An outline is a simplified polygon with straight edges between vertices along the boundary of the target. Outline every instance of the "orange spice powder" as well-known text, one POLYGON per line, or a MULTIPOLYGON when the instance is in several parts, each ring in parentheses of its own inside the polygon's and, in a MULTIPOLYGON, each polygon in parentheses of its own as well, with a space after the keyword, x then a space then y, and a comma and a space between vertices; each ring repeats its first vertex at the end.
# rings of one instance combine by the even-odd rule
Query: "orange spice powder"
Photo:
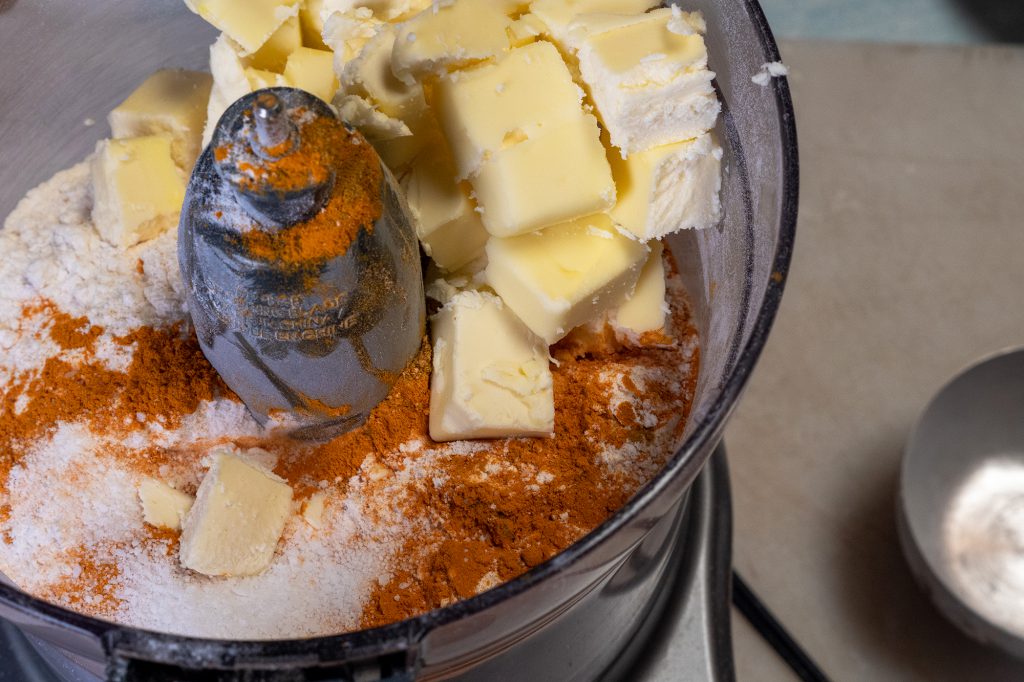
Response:
POLYGON ((123 337, 115 338, 115 343, 133 348, 133 357, 125 372, 111 370, 95 357, 95 345, 104 329, 89 324, 87 318, 73 318, 45 301, 25 308, 22 318, 43 314, 50 316, 49 336, 64 350, 81 350, 85 355, 80 361, 56 357, 49 358, 41 370, 18 377, 5 391, 0 402, 0 490, 4 488, 10 469, 21 459, 28 445, 61 422, 85 421, 97 433, 126 433, 144 427, 137 417, 160 418, 166 428, 176 428, 184 417, 193 413, 202 401, 234 395, 205 359, 193 332, 185 333, 181 325, 160 329, 142 327, 123 337))
MULTIPOLYGON (((583 346, 569 342, 553 349, 556 432, 553 438, 483 440, 474 455, 447 454, 431 465, 432 478, 444 480, 443 486, 420 480, 399 504, 403 515, 421 529, 398 553, 391 578, 375 588, 362 613, 362 627, 382 625, 449 604, 516 577, 566 548, 618 510, 670 454, 628 403, 614 404, 609 376, 620 376, 622 385, 652 410, 659 427, 681 436, 695 386, 699 359, 685 301, 673 300, 669 327, 676 344, 639 348, 583 346), (605 448, 631 445, 648 454, 644 466, 629 472, 610 470, 600 459, 605 448), (647 371, 642 386, 632 381, 627 374, 636 367, 647 371)), ((139 329, 118 342, 135 344, 135 354, 127 372, 110 372, 91 356, 101 330, 52 309, 49 333, 64 349, 82 348, 86 359, 78 364, 53 358, 41 372, 8 390, 0 407, 0 428, 5 442, 0 447, 0 484, 26 444, 61 420, 85 420, 97 431, 127 431, 141 427, 132 417, 139 411, 173 426, 198 407, 199 400, 231 395, 202 355, 195 338, 179 329, 139 329), (15 414, 14 405, 21 393, 32 397, 21 414, 15 414)), ((271 438, 233 439, 238 447, 262 447, 279 455, 275 472, 289 481, 299 502, 325 486, 340 495, 354 476, 366 486, 365 494, 387 499, 388 473, 401 471, 422 454, 398 447, 419 440, 427 450, 435 447, 428 434, 431 345, 425 338, 420 351, 399 377, 387 398, 373 410, 365 425, 319 447, 271 438)), ((111 559, 112 546, 76 548, 80 574, 51 586, 44 596, 71 607, 101 616, 116 608, 117 565, 111 559)), ((137 471, 155 476, 166 463, 194 462, 218 442, 202 441, 177 449, 156 447, 143 450, 113 448, 106 454, 137 471)), ((171 551, 178 535, 140 528, 141 543, 152 551, 171 551)))
POLYGON ((251 229, 242 235, 242 246, 252 257, 275 263, 286 268, 300 268, 318 265, 336 256, 345 254, 361 230, 372 231, 383 210, 381 187, 384 180, 384 172, 375 151, 358 132, 348 130, 340 121, 328 118, 317 118, 300 129, 300 148, 277 159, 269 160, 261 167, 249 166, 247 170, 253 175, 251 191, 278 193, 282 195, 310 186, 322 185, 333 175, 333 192, 323 209, 308 221, 278 230, 251 229))

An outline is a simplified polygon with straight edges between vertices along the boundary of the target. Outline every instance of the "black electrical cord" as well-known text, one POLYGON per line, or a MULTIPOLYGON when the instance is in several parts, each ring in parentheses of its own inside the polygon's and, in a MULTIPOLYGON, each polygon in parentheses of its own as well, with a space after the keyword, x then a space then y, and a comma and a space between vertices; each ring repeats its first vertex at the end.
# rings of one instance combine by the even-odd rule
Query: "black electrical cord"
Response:
POLYGON ((733 572, 732 589, 732 602, 741 613, 803 682, 829 682, 829 678, 786 630, 751 589, 738 573, 733 572))

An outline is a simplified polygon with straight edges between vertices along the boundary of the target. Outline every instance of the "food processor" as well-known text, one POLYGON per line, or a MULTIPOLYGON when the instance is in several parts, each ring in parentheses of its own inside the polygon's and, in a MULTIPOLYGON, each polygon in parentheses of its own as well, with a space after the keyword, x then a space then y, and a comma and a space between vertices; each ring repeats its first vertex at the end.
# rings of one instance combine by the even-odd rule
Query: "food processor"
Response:
MULTIPOLYGON (((716 134, 725 152, 722 196, 724 219, 718 228, 679 233, 666 240, 680 266, 701 338, 701 368, 693 408, 681 446, 659 474, 641 488, 629 503, 573 546, 518 578, 465 601, 377 629, 329 637, 273 641, 214 641, 149 632, 83 616, 30 597, 0 577, 0 617, 10 622, 0 630, 0 669, 24 680, 214 680, 525 679, 540 680, 641 679, 661 665, 660 675, 681 679, 727 680, 733 678, 729 637, 730 524, 727 471, 720 445, 723 430, 766 340, 783 292, 795 232, 798 170, 795 128, 788 87, 783 77, 761 86, 750 79, 779 55, 763 14, 755 0, 690 0, 683 9, 704 11, 708 27, 706 40, 723 108, 716 134)), ((106 134, 106 113, 154 69, 173 66, 205 70, 214 32, 179 3, 130 0, 78 3, 63 0, 0 0, 0 122, 0 215, 6 216, 24 193, 59 170, 81 161, 106 134)))

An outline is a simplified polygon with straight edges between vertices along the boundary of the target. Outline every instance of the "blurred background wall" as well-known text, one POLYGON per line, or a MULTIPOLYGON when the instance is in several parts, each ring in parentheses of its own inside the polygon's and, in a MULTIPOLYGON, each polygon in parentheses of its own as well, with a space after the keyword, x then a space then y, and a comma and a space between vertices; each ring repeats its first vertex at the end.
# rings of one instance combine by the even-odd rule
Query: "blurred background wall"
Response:
POLYGON ((777 37, 790 38, 960 44, 984 42, 1024 43, 1024 0, 762 0, 762 4, 777 37))

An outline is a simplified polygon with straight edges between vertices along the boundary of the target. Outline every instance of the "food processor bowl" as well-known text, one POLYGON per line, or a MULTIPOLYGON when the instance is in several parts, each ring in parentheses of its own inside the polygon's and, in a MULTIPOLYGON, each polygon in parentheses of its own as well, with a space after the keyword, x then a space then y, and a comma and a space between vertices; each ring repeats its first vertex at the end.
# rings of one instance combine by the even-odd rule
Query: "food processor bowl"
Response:
MULTIPOLYGON (((11 620, 50 654, 66 658, 68 670, 115 679, 325 679, 424 678, 584 680, 600 677, 618 658, 672 579, 672 557, 687 549, 682 526, 691 485, 716 446, 764 344, 780 302, 795 234, 798 170, 795 125, 786 79, 777 77, 763 87, 750 80, 765 63, 780 59, 762 11, 754 0, 686 0, 683 8, 703 10, 708 24, 707 44, 723 107, 717 134, 725 151, 723 189, 724 220, 718 228, 674 235, 667 241, 682 270, 701 338, 701 366, 697 391, 683 443, 664 469, 611 518, 565 551, 518 578, 465 601, 386 627, 331 637, 275 641, 214 641, 154 633, 80 615, 33 598, 0 580, 0 617, 11 620)), ((104 115, 153 70, 163 67, 205 68, 214 32, 180 3, 127 0, 81 3, 64 0, 0 0, 0 121, 0 216, 6 216, 25 192, 59 170, 80 161, 107 132, 104 115)))

